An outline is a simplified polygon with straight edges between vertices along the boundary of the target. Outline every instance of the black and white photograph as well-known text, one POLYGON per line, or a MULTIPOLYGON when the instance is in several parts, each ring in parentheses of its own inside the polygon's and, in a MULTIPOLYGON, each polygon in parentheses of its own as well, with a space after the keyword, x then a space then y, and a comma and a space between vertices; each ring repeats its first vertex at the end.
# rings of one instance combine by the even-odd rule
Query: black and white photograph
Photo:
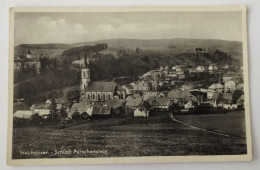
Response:
POLYGON ((10 45, 9 68, 9 103, 8 160, 9 164, 62 164, 79 163, 83 164, 124 163, 138 163, 206 161, 248 161, 252 159, 248 68, 246 10, 244 6, 220 7, 148 7, 64 8, 11 8, 10 13, 10 45))

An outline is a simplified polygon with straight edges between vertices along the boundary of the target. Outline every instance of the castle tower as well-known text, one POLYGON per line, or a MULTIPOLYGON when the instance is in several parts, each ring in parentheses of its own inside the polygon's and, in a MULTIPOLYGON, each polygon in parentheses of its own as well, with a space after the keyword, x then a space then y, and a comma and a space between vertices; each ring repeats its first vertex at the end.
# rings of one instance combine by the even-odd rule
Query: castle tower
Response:
POLYGON ((81 72, 81 89, 82 91, 85 90, 88 85, 89 85, 90 81, 90 74, 89 63, 88 58, 87 60, 85 55, 84 64, 84 65, 81 72))
POLYGON ((30 59, 32 58, 31 53, 29 46, 27 46, 27 52, 26 56, 29 60, 30 59))

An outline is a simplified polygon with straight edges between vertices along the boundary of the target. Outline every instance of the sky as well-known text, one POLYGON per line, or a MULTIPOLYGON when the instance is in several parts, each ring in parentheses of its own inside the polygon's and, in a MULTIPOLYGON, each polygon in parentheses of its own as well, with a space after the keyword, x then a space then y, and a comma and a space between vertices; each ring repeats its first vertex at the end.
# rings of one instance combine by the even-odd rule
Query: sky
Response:
POLYGON ((231 12, 108 12, 104 13, 100 12, 61 12, 57 13, 49 12, 45 13, 39 12, 16 12, 14 20, 15 33, 14 39, 15 45, 24 44, 49 43, 73 43, 93 41, 107 39, 121 38, 144 39, 168 39, 172 38, 213 39, 218 39, 234 41, 241 41, 242 37, 242 29, 241 12, 235 11, 231 12))

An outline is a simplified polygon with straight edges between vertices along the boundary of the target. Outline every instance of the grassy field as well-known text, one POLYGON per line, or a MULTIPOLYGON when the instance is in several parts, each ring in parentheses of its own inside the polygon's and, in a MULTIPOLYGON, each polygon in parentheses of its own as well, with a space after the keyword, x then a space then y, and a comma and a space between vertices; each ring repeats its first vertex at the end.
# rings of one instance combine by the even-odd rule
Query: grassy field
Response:
MULTIPOLYGON (((146 118, 135 118, 123 125, 117 125, 117 118, 92 120, 84 124, 64 129, 57 129, 56 126, 40 127, 31 127, 15 128, 13 134, 13 159, 30 158, 48 158, 71 157, 110 157, 139 156, 163 156, 186 155, 203 155, 246 154, 246 143, 244 138, 229 137, 213 134, 188 127, 170 120, 165 116, 147 119, 148 125, 144 119, 146 118), (44 152, 45 154, 40 154, 37 152, 44 152)), ((224 120, 235 119, 238 117, 234 114, 230 114, 228 119, 223 115, 211 115, 200 120, 205 126, 213 123, 204 123, 210 121, 221 122, 224 120)), ((236 128, 230 128, 228 125, 220 128, 228 130, 235 129, 234 132, 238 132, 236 128)), ((219 128, 220 123, 216 123, 215 127, 219 128)), ((190 116, 182 116, 183 120, 190 116)), ((197 118, 191 118, 194 120, 197 118)))
POLYGON ((244 111, 233 111, 235 112, 230 112, 226 114, 218 114, 210 115, 212 114, 198 115, 177 115, 175 116, 177 119, 194 126, 202 128, 206 128, 206 129, 224 133, 228 134, 242 137, 246 137, 245 126, 245 116, 244 111))

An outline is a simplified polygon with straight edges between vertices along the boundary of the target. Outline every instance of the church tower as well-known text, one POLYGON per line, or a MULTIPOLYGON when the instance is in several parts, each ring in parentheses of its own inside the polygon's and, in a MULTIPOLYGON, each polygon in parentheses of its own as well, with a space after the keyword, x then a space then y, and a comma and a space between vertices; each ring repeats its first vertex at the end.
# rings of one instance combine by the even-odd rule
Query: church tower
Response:
POLYGON ((90 82, 90 72, 89 65, 89 61, 86 57, 85 55, 84 61, 84 65, 81 72, 81 90, 84 91, 89 84, 90 82))
POLYGON ((29 60, 30 59, 32 58, 31 53, 29 46, 27 46, 27 52, 26 56, 29 60))

